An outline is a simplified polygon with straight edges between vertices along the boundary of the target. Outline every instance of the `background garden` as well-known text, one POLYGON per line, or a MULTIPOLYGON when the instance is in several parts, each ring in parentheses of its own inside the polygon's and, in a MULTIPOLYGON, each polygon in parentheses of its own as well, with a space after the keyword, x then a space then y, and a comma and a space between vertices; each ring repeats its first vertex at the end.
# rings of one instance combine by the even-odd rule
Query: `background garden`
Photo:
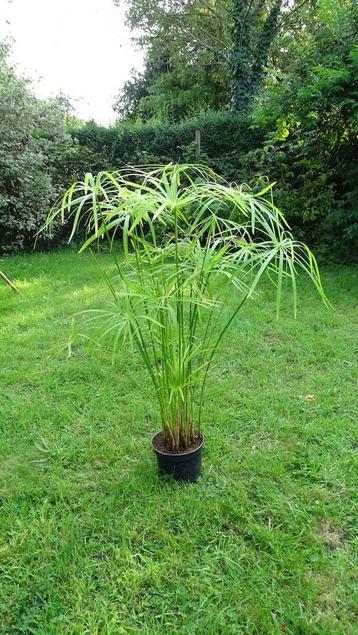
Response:
MULTIPOLYGON (((295 232, 327 259, 352 261, 356 257, 358 232, 356 151, 357 147, 357 6, 353 0, 262 1, 244 2, 197 0, 164 3, 139 0, 126 2, 129 22, 145 52, 145 71, 135 74, 119 93, 115 106, 120 119, 117 124, 107 128, 92 122, 80 122, 72 113, 70 104, 64 96, 48 101, 33 98, 28 83, 8 65, 6 45, 0 51, 0 251, 6 253, 33 248, 34 234, 42 225, 50 206, 73 179, 88 171, 116 168, 125 164, 162 163, 196 160, 195 129, 201 132, 201 160, 230 180, 262 189, 262 181, 275 182, 275 202, 285 213, 295 232)), ((63 242, 66 236, 60 231, 53 245, 63 242)), ((50 246, 39 241, 38 248, 50 246)), ((114 71, 117 60, 105 60, 113 64, 114 71)))
MULTIPOLYGON (((120 90, 114 104, 119 121, 110 128, 78 119, 65 95, 45 101, 34 96, 30 82, 11 67, 7 43, 0 46, 0 267, 16 285, 20 295, 0 283, 0 634, 142 634, 225 635, 250 634, 355 635, 358 623, 357 536, 358 299, 357 129, 358 11, 354 0, 126 0, 128 22, 145 54, 145 67, 120 90), (160 478, 150 448, 150 437, 159 427, 158 409, 141 359, 123 348, 113 359, 111 349, 78 338, 77 311, 103 307, 109 297, 92 254, 76 254, 84 234, 67 246, 70 230, 55 219, 53 238, 39 232, 52 206, 71 183, 87 171, 112 170, 133 164, 162 164, 202 162, 232 183, 244 183, 256 193, 274 181, 274 201, 286 215, 296 237, 307 242, 319 259, 324 289, 333 307, 325 307, 304 272, 297 277, 298 315, 295 319, 284 283, 280 320, 275 320, 275 294, 268 279, 246 305, 224 340, 209 377, 203 413, 205 440, 202 477, 193 485, 160 478), (199 129, 201 137, 200 157, 194 135, 199 129)), ((97 260, 112 280, 116 268, 106 248, 98 252, 97 260)), ((222 309, 222 323, 232 314, 236 299, 234 293, 222 309)), ((115 69, 118 60, 106 60, 115 69)))

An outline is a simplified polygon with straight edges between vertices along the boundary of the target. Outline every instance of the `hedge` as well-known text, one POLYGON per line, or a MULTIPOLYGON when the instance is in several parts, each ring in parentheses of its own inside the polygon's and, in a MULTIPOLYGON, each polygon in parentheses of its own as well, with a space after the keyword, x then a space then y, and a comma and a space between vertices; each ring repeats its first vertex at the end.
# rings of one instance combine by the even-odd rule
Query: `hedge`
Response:
POLYGON ((176 124, 168 123, 136 123, 118 124, 108 129, 91 122, 72 133, 81 145, 91 149, 93 153, 93 159, 97 161, 100 155, 105 167, 118 167, 128 164, 151 163, 163 163, 186 160, 195 153, 195 131, 199 128, 201 135, 201 148, 203 157, 213 161, 232 153, 243 154, 259 145, 263 138, 263 133, 257 129, 253 131, 247 118, 227 111, 216 113, 210 112, 195 119, 187 120, 176 124))

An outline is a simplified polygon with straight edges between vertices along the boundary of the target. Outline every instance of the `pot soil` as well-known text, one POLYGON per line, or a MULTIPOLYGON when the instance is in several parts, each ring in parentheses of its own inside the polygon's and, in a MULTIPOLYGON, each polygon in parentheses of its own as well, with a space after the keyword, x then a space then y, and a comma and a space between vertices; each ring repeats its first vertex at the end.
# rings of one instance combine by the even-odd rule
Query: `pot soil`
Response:
POLYGON ((204 442, 203 434, 199 434, 195 443, 190 447, 178 453, 170 451, 166 448, 162 431, 158 433, 152 438, 152 448, 157 457, 159 472, 161 474, 171 475, 176 480, 191 482, 196 482, 200 476, 201 466, 201 453, 204 442))

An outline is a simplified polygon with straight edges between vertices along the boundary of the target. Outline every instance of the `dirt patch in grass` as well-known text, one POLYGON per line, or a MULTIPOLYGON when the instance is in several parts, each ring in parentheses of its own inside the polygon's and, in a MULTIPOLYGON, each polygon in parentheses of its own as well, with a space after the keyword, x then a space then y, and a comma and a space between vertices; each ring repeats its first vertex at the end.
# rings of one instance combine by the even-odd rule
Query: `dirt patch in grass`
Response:
POLYGON ((334 525, 324 518, 320 523, 319 535, 321 539, 324 543, 329 549, 336 549, 341 546, 344 541, 344 533, 342 529, 338 526, 334 525))

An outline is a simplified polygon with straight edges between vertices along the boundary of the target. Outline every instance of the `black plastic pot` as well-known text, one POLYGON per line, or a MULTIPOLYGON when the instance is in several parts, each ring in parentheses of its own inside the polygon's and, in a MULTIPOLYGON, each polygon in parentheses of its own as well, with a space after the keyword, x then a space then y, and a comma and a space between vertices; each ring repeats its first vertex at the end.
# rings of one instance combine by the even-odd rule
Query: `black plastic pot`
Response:
POLYGON ((154 443, 157 436, 161 434, 159 431, 152 439, 152 448, 157 457, 159 472, 161 474, 171 475, 175 480, 191 482, 196 482, 200 476, 201 466, 201 454, 204 443, 204 438, 201 434, 201 441, 199 446, 186 452, 176 453, 166 453, 155 448, 154 443))

